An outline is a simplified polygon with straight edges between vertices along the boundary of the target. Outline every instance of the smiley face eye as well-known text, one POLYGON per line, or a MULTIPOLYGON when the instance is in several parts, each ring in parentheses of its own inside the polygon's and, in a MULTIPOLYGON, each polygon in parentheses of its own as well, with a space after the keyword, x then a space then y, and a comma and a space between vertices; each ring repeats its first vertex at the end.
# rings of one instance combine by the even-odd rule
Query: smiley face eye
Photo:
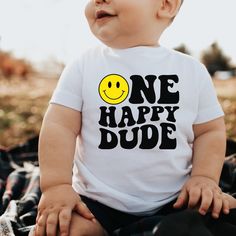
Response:
POLYGON ((120 86, 120 82, 117 82, 116 85, 117 88, 121 87, 120 86))
POLYGON ((112 86, 112 84, 109 80, 108 85, 108 87, 111 88, 112 86))

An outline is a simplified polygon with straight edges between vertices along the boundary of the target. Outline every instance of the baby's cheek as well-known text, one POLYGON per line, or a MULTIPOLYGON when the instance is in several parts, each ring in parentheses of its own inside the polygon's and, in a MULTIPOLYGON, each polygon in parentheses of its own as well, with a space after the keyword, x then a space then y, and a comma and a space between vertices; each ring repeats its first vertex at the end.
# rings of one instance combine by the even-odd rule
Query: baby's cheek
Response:
POLYGON ((85 12, 84 12, 86 17, 88 21, 88 22, 92 21, 92 20, 94 17, 95 8, 93 3, 91 2, 93 1, 89 1, 85 8, 85 12))

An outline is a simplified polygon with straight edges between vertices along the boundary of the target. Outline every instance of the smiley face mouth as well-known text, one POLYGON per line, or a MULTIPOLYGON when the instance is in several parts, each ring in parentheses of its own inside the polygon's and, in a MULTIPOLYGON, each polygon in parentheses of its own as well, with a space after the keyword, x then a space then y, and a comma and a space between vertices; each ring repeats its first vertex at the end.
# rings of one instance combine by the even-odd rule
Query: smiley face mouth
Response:
POLYGON ((113 98, 109 97, 106 93, 106 90, 103 90, 104 93, 106 97, 112 100, 116 100, 122 97, 125 91, 123 90, 122 89, 122 94, 118 97, 117 98, 113 98))

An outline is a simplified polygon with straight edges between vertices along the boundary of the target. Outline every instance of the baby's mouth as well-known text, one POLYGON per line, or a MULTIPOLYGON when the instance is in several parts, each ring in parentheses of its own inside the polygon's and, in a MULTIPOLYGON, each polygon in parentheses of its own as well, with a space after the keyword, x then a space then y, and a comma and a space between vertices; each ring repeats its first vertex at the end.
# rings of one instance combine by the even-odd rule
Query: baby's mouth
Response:
POLYGON ((100 10, 95 13, 95 18, 98 20, 105 18, 108 18, 116 16, 114 15, 109 13, 103 10, 100 10))

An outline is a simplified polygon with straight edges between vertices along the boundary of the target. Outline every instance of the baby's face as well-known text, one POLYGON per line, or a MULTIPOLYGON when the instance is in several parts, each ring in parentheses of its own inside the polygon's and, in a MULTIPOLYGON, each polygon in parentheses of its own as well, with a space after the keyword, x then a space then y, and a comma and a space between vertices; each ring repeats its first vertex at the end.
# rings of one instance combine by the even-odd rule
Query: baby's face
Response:
POLYGON ((90 0, 85 10, 85 14, 89 24, 91 30, 96 37, 108 46, 116 48, 124 48, 141 45, 155 45, 156 42, 157 26, 156 10, 160 4, 160 0, 90 0))

